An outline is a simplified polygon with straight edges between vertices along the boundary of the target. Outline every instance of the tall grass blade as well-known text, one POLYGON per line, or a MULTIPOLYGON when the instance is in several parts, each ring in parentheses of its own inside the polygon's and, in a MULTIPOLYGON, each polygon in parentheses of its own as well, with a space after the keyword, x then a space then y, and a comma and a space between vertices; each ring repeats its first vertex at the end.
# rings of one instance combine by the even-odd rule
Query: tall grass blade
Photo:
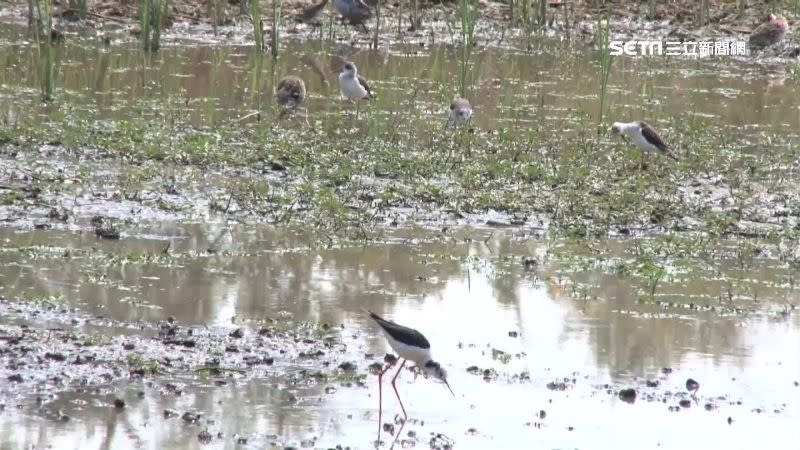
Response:
POLYGON ((383 0, 377 0, 375 7, 375 15, 376 19, 375 26, 373 33, 372 46, 373 49, 377 49, 379 44, 379 33, 381 24, 382 16, 381 14, 382 10, 382 6, 383 0))
POLYGON ((253 27, 253 30, 255 45, 259 52, 263 51, 264 47, 264 41, 262 29, 262 23, 261 16, 260 5, 258 0, 251 0, 251 19, 253 27))
POLYGON ((607 17, 598 17, 597 36, 597 56, 600 67, 600 79, 601 83, 600 90, 600 108, 598 118, 598 135, 602 134, 604 126, 605 97, 607 93, 607 89, 612 63, 612 57, 609 50, 610 44, 610 28, 607 17))
POLYGON ((279 50, 279 36, 282 19, 282 12, 283 0, 272 0, 273 26, 271 32, 271 53, 274 61, 278 58, 279 50))

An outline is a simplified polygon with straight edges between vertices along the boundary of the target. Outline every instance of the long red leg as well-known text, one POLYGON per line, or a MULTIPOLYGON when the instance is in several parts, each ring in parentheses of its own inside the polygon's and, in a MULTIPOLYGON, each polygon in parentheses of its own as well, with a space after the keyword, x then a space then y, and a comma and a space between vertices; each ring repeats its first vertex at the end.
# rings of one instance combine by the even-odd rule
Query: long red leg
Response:
POLYGON ((379 409, 378 428, 377 443, 380 444, 380 435, 382 427, 382 377, 394 364, 389 364, 378 374, 379 392, 379 409))
POLYGON ((402 410, 404 418, 402 423, 396 434, 391 446, 390 450, 392 449, 400 436, 405 425, 408 417, 403 404, 401 400, 395 384, 396 380, 399 376, 406 362, 405 358, 401 364, 392 380, 391 384, 395 393, 402 410))
POLYGON ((401 400, 395 384, 396 380, 399 376, 407 360, 404 359, 392 380, 391 384, 395 393, 402 410, 404 417, 404 423, 407 419, 407 415, 405 409, 401 400))

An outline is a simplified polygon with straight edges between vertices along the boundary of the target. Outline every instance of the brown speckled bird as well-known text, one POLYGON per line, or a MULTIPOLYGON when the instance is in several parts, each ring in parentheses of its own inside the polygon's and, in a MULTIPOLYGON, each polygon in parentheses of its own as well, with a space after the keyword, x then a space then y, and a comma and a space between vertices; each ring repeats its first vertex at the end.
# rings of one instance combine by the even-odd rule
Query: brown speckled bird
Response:
POLYGON ((298 22, 309 24, 318 24, 318 18, 320 14, 328 3, 329 0, 321 0, 319 3, 313 4, 305 8, 299 13, 295 17, 298 22))
POLYGON ((749 40, 749 45, 755 49, 759 49, 771 46, 783 40, 789 28, 787 20, 783 16, 770 14, 767 21, 758 26, 751 34, 749 40))
POLYGON ((275 95, 278 104, 284 107, 295 109, 304 102, 306 94, 306 89, 304 81, 300 78, 294 75, 288 75, 280 80, 277 86, 275 95))

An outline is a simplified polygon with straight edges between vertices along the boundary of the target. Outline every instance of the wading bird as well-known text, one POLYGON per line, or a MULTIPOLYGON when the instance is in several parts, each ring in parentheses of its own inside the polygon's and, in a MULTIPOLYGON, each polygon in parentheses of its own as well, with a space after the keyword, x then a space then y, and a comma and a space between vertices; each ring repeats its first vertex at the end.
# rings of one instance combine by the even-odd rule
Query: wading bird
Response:
POLYGON ((787 21, 783 16, 779 15, 770 14, 767 21, 758 26, 751 34, 749 40, 750 47, 757 49, 768 47, 777 43, 784 39, 789 27, 787 21))
POLYGON ((281 115, 281 117, 290 111, 294 111, 304 102, 306 94, 306 89, 304 81, 300 77, 293 75, 288 75, 280 80, 277 86, 275 95, 277 103, 281 106, 285 108, 281 115))
POLYGON ((361 0, 333 0, 333 6, 344 19, 348 20, 351 25, 361 25, 366 30, 364 22, 372 17, 372 10, 361 0))
POLYGON ((629 123, 615 122, 609 131, 616 135, 624 135, 631 139, 641 152, 640 169, 644 168, 645 153, 657 151, 677 161, 678 158, 655 130, 644 122, 638 121, 629 123))
POLYGON ((455 96, 452 101, 450 107, 450 113, 448 121, 446 125, 458 126, 468 121, 472 117, 473 110, 468 100, 457 96, 455 96))
POLYGON ((356 119, 358 119, 359 109, 359 103, 361 99, 372 99, 373 95, 366 79, 357 74, 357 68, 353 62, 346 62, 339 77, 340 89, 343 96, 348 99, 356 101, 356 119))
POLYGON ((295 108, 303 103, 306 95, 306 89, 304 81, 300 77, 293 75, 288 75, 280 80, 276 89, 276 99, 279 105, 289 107, 295 108))
MULTIPOLYGON (((442 381, 454 396, 455 396, 447 381, 447 372, 441 365, 431 359, 430 344, 423 334, 416 330, 384 319, 373 313, 368 311, 371 318, 376 321, 383 331, 390 345, 402 361, 392 380, 391 384, 403 412, 403 423, 397 433, 399 435, 408 418, 395 384, 405 364, 409 360, 415 363, 426 377, 431 376, 442 381)), ((379 393, 378 442, 380 440, 382 409, 382 376, 397 362, 395 361, 386 366, 378 375, 379 393)))
POLYGON ((319 3, 310 5, 310 6, 303 9, 294 18, 299 22, 314 25, 318 24, 318 18, 320 14, 325 7, 328 3, 328 0, 321 0, 319 3))

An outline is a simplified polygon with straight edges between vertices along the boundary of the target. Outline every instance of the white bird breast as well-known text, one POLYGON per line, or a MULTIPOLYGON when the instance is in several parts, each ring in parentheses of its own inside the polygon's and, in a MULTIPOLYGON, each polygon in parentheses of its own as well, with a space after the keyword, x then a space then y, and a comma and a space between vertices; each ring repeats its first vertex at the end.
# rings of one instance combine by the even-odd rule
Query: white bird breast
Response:
POLYGON ((366 90, 358 81, 357 77, 349 77, 344 74, 340 74, 340 87, 342 95, 348 99, 355 100, 365 98, 368 94, 366 90))
POLYGON ((431 359, 430 349, 425 349, 408 345, 396 340, 386 332, 385 334, 390 345, 394 351, 398 354, 400 358, 406 359, 412 361, 421 366, 431 359))
POLYGON ((654 152, 660 150, 655 146, 646 140, 646 139, 643 135, 640 130, 636 130, 632 135, 632 139, 636 145, 638 147, 642 150, 654 152))

